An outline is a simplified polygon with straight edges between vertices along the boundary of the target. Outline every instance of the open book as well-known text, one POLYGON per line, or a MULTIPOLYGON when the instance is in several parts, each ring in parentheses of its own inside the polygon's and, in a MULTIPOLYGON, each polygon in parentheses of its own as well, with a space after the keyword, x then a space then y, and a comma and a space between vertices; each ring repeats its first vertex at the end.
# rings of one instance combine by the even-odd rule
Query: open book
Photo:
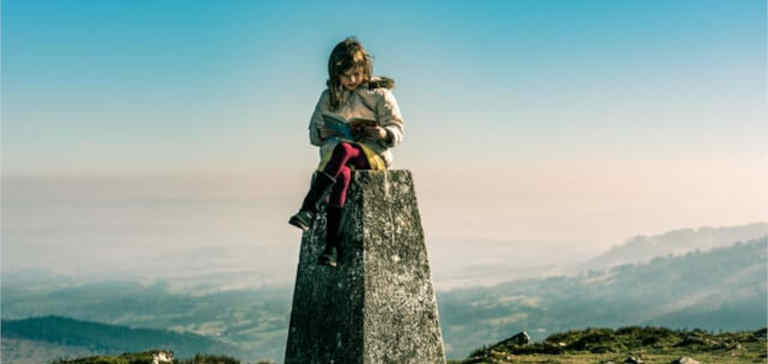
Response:
POLYGON ((362 138, 362 127, 375 126, 378 124, 376 120, 360 118, 355 118, 348 120, 337 114, 324 113, 322 116, 324 121, 325 127, 334 131, 344 138, 352 140, 358 140, 362 138))

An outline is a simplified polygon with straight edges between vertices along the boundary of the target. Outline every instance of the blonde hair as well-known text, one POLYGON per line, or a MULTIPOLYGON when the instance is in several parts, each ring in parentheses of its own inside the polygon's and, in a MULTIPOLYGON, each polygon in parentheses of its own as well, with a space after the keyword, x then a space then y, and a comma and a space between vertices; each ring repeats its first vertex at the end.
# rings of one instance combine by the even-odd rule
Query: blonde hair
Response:
POLYGON ((326 83, 330 94, 330 110, 336 110, 340 107, 343 88, 340 79, 342 74, 350 70, 360 68, 363 73, 363 82, 368 84, 369 88, 385 87, 390 88, 394 88, 394 80, 384 77, 377 82, 371 82, 373 70, 373 58, 365 49, 359 40, 355 37, 348 37, 336 45, 333 49, 329 58, 328 65, 329 78, 326 83))

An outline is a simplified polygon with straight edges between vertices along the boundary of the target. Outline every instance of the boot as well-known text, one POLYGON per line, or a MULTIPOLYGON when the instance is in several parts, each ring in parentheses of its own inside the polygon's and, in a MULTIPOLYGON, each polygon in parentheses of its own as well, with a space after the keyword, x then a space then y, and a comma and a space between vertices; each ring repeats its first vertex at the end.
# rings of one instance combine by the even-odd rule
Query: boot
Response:
POLYGON ((330 175, 322 171, 318 171, 312 183, 310 189, 305 197, 299 212, 293 215, 289 220, 289 224, 293 225, 304 231, 308 230, 310 228, 313 219, 318 210, 317 206, 320 201, 330 190, 336 180, 330 175))
POLYGON ((318 263, 322 265, 327 265, 333 267, 337 267, 337 262, 340 257, 340 244, 341 240, 340 227, 342 208, 337 206, 328 205, 326 210, 327 214, 326 236, 325 243, 325 247, 323 252, 318 259, 318 263), (335 247, 337 257, 335 257, 333 253, 335 247))

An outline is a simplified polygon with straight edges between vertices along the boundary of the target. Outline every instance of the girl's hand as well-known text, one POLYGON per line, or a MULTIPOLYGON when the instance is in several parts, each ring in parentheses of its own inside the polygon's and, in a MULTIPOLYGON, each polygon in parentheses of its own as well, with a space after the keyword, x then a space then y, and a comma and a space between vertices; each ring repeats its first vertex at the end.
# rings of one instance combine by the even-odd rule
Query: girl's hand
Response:
POLYGON ((379 126, 371 126, 369 127, 365 127, 363 130, 365 136, 372 139, 377 140, 384 140, 388 137, 387 133, 385 129, 379 126))

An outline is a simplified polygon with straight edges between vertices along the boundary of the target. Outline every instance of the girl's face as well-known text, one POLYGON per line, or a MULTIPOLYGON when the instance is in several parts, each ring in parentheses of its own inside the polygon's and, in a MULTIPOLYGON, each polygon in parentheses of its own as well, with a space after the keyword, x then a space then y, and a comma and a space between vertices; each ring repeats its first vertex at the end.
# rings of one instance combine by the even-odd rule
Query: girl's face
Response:
POLYGON ((351 91, 355 90, 363 81, 364 73, 363 69, 361 67, 357 67, 346 71, 339 75, 339 79, 343 87, 351 91))

